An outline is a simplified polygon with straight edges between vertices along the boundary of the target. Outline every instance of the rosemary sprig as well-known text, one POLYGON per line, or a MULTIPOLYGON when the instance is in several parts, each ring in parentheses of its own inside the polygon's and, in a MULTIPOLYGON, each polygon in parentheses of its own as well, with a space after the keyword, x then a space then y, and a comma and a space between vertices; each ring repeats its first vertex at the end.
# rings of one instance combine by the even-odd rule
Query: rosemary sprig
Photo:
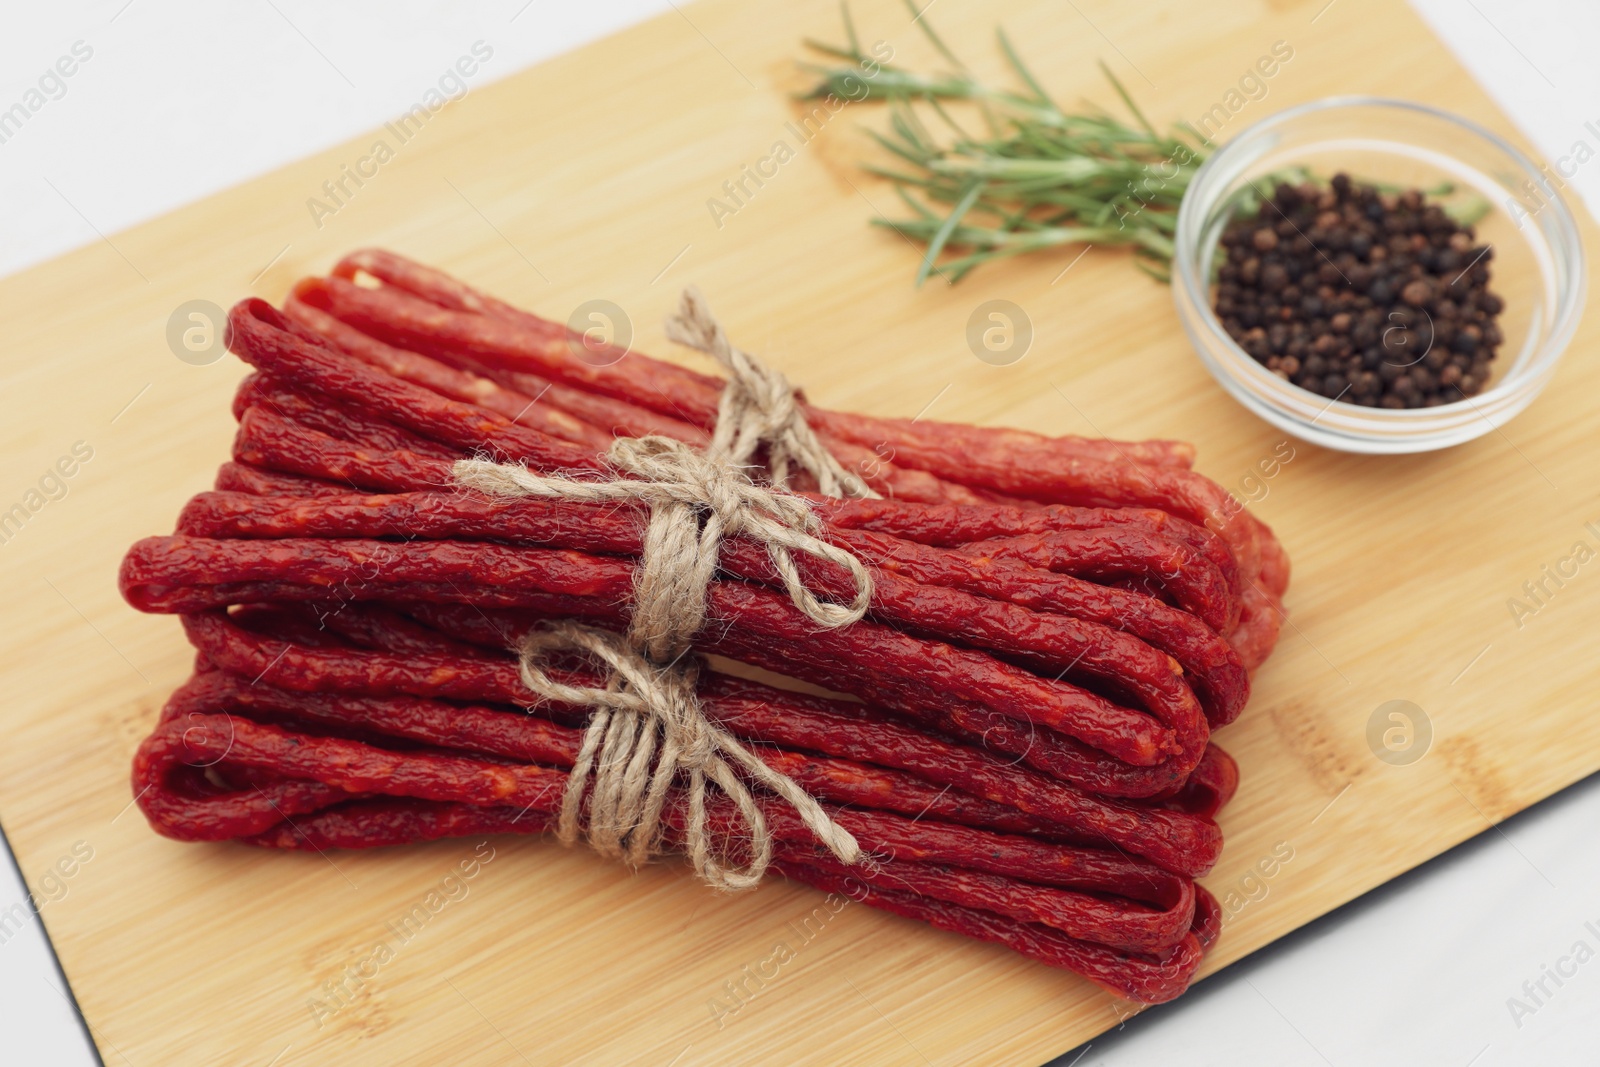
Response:
POLYGON ((892 166, 865 165, 865 169, 893 181, 914 217, 873 220, 927 246, 915 279, 919 286, 935 268, 953 284, 977 265, 1009 256, 1080 243, 1131 247, 1141 266, 1158 277, 1166 277, 1173 251, 1172 235, 1178 203, 1206 153, 1201 139, 1181 132, 1160 134, 1103 62, 1100 67, 1133 120, 1131 124, 1098 109, 1078 113, 1065 111, 1044 91, 1003 31, 997 31, 999 45, 1021 88, 1014 90, 991 87, 974 78, 923 17, 914 20, 954 71, 924 75, 876 61, 862 51, 847 6, 841 5, 847 45, 839 46, 806 40, 808 48, 851 66, 804 65, 820 79, 808 96, 883 100, 889 104, 889 131, 872 135, 896 161, 892 166), (977 136, 964 129, 940 102, 965 101, 977 107, 987 130, 977 136), (942 137, 931 133, 914 103, 921 105, 939 121, 942 137), (859 73, 870 64, 877 72, 869 79, 859 73), (939 263, 947 249, 959 252, 939 263), (937 213, 934 204, 951 205, 937 213))

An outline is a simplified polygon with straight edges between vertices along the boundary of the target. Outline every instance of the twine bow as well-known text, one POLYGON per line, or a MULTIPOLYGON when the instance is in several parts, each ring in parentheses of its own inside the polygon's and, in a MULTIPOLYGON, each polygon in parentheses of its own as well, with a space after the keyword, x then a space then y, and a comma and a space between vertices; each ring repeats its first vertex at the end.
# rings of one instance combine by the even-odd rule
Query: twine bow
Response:
POLYGON ((869 487, 861 476, 843 467, 822 444, 801 410, 796 390, 784 375, 754 356, 732 346, 698 290, 691 286, 681 294, 679 312, 664 323, 669 339, 712 356, 728 370, 730 377, 720 397, 718 416, 707 452, 739 467, 748 464, 763 444, 767 447, 768 476, 774 486, 786 489, 791 466, 797 466, 812 474, 822 495, 832 497, 876 498, 880 495, 869 487))
POLYGON ((711 443, 703 453, 666 437, 618 438, 606 455, 619 477, 604 482, 538 475, 519 465, 472 459, 453 464, 455 481, 493 495, 546 498, 585 503, 643 502, 651 511, 635 576, 632 617, 626 636, 571 621, 542 625, 524 636, 518 649, 521 680, 542 699, 593 708, 563 799, 557 834, 570 845, 582 832, 598 852, 639 865, 661 849, 663 807, 680 776, 688 786, 684 847, 697 873, 712 886, 732 890, 756 885, 771 860, 772 843, 762 811, 741 773, 790 804, 820 842, 847 864, 860 859, 858 844, 796 782, 766 766, 734 736, 708 719, 695 691, 700 668, 691 643, 705 621, 707 588, 717 572, 719 546, 726 536, 745 536, 763 544, 791 600, 808 618, 828 629, 848 625, 864 617, 872 596, 871 575, 854 555, 824 540, 809 503, 782 490, 792 466, 809 471, 828 495, 875 495, 859 476, 841 467, 812 432, 786 378, 749 354, 732 347, 696 290, 684 292, 678 316, 668 322, 668 335, 715 357, 730 370, 711 443), (750 858, 743 867, 731 865, 710 838, 706 805, 708 782, 728 795, 749 838, 750 858), (850 574, 855 592, 848 606, 821 599, 804 584, 794 557, 798 552, 838 565, 850 574), (605 667, 609 679, 603 688, 569 686, 553 679, 544 665, 557 652, 578 652, 605 667), (744 473, 763 446, 774 487, 757 485, 744 473), (580 828, 588 790, 587 830, 580 828))

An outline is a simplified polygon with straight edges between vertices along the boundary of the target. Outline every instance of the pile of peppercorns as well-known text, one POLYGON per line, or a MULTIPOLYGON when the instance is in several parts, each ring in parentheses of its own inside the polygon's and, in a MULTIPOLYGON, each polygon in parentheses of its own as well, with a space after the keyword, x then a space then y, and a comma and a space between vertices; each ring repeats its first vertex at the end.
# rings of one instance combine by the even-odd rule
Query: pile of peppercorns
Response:
POLYGON ((1390 195, 1338 173, 1327 187, 1280 183, 1256 216, 1234 220, 1220 238, 1226 257, 1218 272, 1215 309, 1227 332, 1253 358, 1292 383, 1332 400, 1393 409, 1437 406, 1475 395, 1485 387, 1502 334, 1495 320, 1504 302, 1488 289, 1492 248, 1475 244, 1473 227, 1461 224, 1416 189, 1390 195))

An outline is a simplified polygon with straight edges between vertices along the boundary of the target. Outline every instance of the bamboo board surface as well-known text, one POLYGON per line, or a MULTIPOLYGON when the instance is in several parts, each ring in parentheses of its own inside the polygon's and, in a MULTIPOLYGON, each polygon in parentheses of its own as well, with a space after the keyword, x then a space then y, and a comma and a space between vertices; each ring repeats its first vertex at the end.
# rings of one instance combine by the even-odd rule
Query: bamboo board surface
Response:
MULTIPOLYGON (((1074 976, 859 906, 815 913, 821 895, 777 882, 738 898, 716 899, 671 864, 631 874, 547 841, 445 842, 372 854, 284 855, 164 841, 129 807, 128 760, 192 658, 173 619, 138 616, 115 593, 115 566, 135 537, 164 531, 228 453, 236 360, 195 367, 174 358, 164 338, 169 313, 188 299, 275 298, 360 245, 390 246, 556 319, 590 298, 627 308, 643 351, 667 353, 659 324, 686 281, 702 286, 736 342, 768 357, 828 407, 1127 437, 1164 436, 1197 442, 1201 470, 1235 490, 1284 438, 1228 400, 1188 350, 1164 288, 1099 250, 1064 272, 1075 250, 981 269, 957 288, 910 286, 916 251, 865 221, 892 193, 852 167, 881 111, 852 105, 802 145, 789 130, 799 37, 839 37, 832 4, 758 5, 705 0, 469 95, 438 114, 319 228, 306 203, 384 135, 380 130, 0 283, 8 342, 0 359, 1 511, 20 501, 76 443, 93 453, 3 546, 7 744, 0 747, 0 814, 31 885, 64 855, 93 850, 41 912, 107 1063, 374 1064, 493 1063, 1039 1063, 1117 1023, 1125 1008, 1074 976), (973 307, 996 297, 1025 307, 1037 331, 1031 352, 1006 368, 975 360, 963 338, 973 307), (715 220, 707 202, 785 139, 795 151, 736 211, 715 220), (713 1005, 764 966, 760 993, 717 1022, 713 1005)), ((1243 901, 1205 968, 1218 969, 1600 767, 1600 718, 1592 714, 1592 635, 1600 629, 1600 581, 1583 566, 1518 627, 1506 603, 1582 543, 1600 546, 1592 475, 1595 317, 1588 319, 1552 388, 1504 431, 1442 454, 1360 458, 1296 444, 1258 505, 1293 557, 1292 620, 1242 719, 1219 736, 1243 767, 1243 788, 1223 818, 1228 850, 1207 885, 1243 901), (1432 749, 1409 767, 1379 762, 1366 740, 1373 709, 1396 698, 1415 702, 1432 722, 1432 749), (1249 873, 1272 854, 1293 856, 1265 878, 1249 873)), ((1203 114, 1279 39, 1295 53, 1222 134, 1291 104, 1334 93, 1373 92, 1440 104, 1510 134, 1508 123, 1402 3, 1323 0, 1150 5, 945 2, 932 17, 980 74, 1004 79, 990 33, 998 17, 1059 98, 1109 99, 1094 60, 1106 58, 1157 120, 1203 114)), ((856 4, 864 40, 884 40, 914 69, 936 61, 898 4, 856 4)))

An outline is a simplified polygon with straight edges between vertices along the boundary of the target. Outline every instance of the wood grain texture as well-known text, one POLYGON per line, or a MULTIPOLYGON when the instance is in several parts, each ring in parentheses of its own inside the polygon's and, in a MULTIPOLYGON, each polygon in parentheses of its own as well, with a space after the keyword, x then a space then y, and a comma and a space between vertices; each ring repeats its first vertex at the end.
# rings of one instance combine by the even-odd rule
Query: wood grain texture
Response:
MULTIPOLYGON (((547 841, 501 840, 471 881, 445 882, 475 843, 449 842, 372 854, 280 855, 158 839, 129 806, 128 759, 191 659, 174 620, 136 615, 115 593, 117 560, 135 537, 164 531, 228 453, 236 361, 190 367, 168 352, 165 321, 183 300, 281 296, 298 275, 325 271, 344 250, 381 243, 557 319, 592 297, 628 308, 643 350, 666 353, 659 324, 685 281, 700 284, 737 342, 768 357, 830 407, 1078 432, 1186 438, 1199 444, 1201 470, 1232 487, 1283 438, 1228 400, 1188 350, 1164 289, 1109 252, 1038 256, 980 270, 958 288, 910 286, 916 251, 865 221, 892 194, 853 168, 876 110, 847 108, 719 228, 705 202, 787 134, 798 37, 838 35, 832 4, 758 5, 706 0, 470 95, 439 114, 319 229, 305 201, 372 146, 376 132, 0 283, 8 343, 0 357, 1 510, 12 506, 78 440, 94 455, 4 546, 6 744, 0 747, 0 812, 30 883, 81 841, 94 852, 42 914, 108 1064, 200 1063, 927 1064, 1041 1062, 1119 1021, 1119 1006, 1084 982, 995 949, 851 905, 799 932, 822 898, 781 883, 718 899, 671 865, 631 874, 547 841), (980 364, 962 341, 972 307, 997 296, 1027 308, 1038 332, 1031 353, 1010 368, 980 364), (718 1026, 710 1008, 783 941, 796 955, 718 1026), (394 927, 422 903, 427 918, 404 940, 394 927)), ((1292 621, 1243 718, 1220 737, 1243 766, 1243 789, 1224 817, 1228 851, 1207 884, 1224 896, 1281 843, 1294 854, 1227 926, 1209 973, 1600 767, 1600 718, 1592 714, 1593 635, 1600 627, 1600 563, 1589 562, 1519 629, 1506 601, 1581 540, 1599 545, 1593 473, 1596 321, 1590 317, 1549 392, 1502 432, 1445 453, 1392 459, 1338 455, 1300 444, 1259 507, 1293 555, 1292 621), (1414 700, 1432 718, 1434 750, 1407 768, 1379 763, 1365 741, 1369 715, 1388 699, 1414 700)), ((1510 134, 1506 120, 1400 2, 1324 0, 1147 5, 944 2, 932 17, 982 75, 1004 77, 989 34, 998 17, 1061 98, 1109 98, 1093 61, 1107 58, 1155 118, 1201 114, 1277 39, 1296 54, 1233 125, 1333 92, 1379 92, 1441 104, 1510 134)), ((857 3, 864 39, 886 39, 914 67, 934 62, 898 3, 857 3)))

